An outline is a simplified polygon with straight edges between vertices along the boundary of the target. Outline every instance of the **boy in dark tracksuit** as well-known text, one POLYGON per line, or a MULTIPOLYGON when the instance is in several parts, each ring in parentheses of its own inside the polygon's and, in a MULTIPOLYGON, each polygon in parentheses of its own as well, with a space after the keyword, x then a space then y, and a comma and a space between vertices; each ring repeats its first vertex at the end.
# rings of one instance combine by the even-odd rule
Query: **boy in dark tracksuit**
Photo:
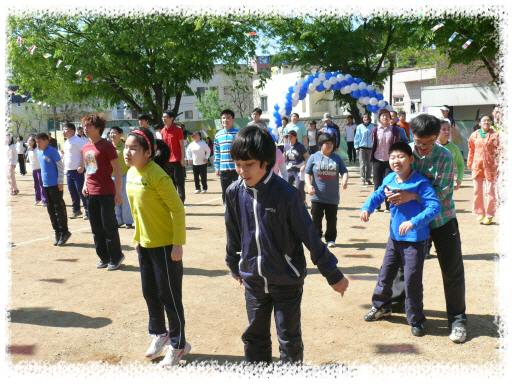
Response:
POLYGON ((306 267, 303 244, 310 250, 312 260, 334 290, 343 295, 348 286, 348 281, 337 267, 337 260, 321 241, 298 190, 271 171, 275 161, 275 144, 269 132, 253 125, 240 130, 233 142, 230 151, 240 178, 227 189, 225 219, 227 236, 226 263, 235 279, 245 286, 246 306, 249 324, 242 337, 246 361, 252 363, 272 363, 272 355, 270 333, 271 315, 273 309, 279 342, 281 362, 289 363, 303 362, 303 348, 300 321, 300 310, 306 267))

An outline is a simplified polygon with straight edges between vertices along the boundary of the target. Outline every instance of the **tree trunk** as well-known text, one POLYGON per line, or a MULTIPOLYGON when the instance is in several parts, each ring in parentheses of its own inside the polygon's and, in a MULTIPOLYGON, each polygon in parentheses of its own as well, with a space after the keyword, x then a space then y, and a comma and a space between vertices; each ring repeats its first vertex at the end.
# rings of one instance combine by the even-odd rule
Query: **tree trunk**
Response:
POLYGON ((57 128, 57 121, 56 112, 56 108, 57 107, 53 106, 53 110, 54 126, 54 132, 56 136, 57 128))

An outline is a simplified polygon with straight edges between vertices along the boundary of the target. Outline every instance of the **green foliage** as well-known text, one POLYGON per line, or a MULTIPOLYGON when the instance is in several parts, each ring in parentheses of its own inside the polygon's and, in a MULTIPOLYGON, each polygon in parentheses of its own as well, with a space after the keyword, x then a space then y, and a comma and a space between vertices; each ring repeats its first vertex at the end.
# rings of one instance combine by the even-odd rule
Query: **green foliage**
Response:
POLYGON ((221 114, 222 110, 231 108, 231 104, 225 104, 219 103, 219 95, 217 90, 213 90, 209 86, 202 97, 198 97, 198 103, 194 104, 197 109, 201 114, 203 119, 208 120, 219 119, 221 114))

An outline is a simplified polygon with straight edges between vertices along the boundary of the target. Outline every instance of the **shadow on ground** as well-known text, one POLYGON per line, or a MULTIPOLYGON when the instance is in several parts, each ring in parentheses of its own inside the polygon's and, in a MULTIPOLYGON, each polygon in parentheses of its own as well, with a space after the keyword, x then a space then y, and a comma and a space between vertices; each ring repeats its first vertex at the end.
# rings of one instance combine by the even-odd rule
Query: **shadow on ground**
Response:
POLYGON ((8 311, 8 322, 15 323, 37 325, 49 327, 74 328, 91 328, 96 329, 104 327, 112 323, 112 320, 104 317, 91 317, 74 312, 53 310, 50 309, 37 311, 26 310, 30 308, 20 308, 18 309, 8 311))

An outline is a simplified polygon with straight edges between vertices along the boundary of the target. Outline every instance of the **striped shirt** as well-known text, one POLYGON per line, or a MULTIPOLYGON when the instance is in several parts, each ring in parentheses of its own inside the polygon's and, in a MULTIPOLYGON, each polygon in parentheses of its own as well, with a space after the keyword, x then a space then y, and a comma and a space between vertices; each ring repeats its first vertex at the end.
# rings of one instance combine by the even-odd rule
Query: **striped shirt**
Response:
POLYGON ((377 147, 374 156, 375 159, 382 161, 389 161, 389 155, 388 153, 393 141, 392 125, 391 124, 384 128, 380 125, 377 129, 377 147))
POLYGON ((228 131, 225 129, 220 130, 215 136, 214 143, 214 152, 215 156, 214 165, 216 170, 224 171, 229 170, 234 170, 235 166, 234 162, 231 157, 230 152, 231 144, 234 138, 239 131, 233 127, 228 131))
POLYGON ((449 150, 436 142, 431 151, 423 157, 420 157, 416 151, 414 143, 410 143, 415 159, 412 165, 412 169, 428 179, 431 183, 441 203, 442 211, 430 224, 431 228, 437 228, 445 224, 450 220, 456 217, 455 206, 452 198, 454 182, 454 162, 453 157, 449 150))

